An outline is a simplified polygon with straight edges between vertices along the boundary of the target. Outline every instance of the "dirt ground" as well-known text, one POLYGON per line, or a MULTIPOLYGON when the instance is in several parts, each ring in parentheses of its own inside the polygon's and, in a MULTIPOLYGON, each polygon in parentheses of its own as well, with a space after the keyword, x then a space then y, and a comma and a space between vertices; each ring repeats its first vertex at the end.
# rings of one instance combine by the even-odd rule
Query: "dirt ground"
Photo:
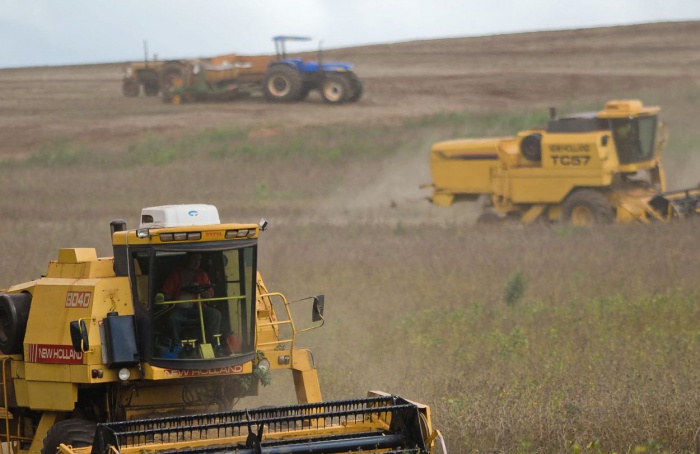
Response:
POLYGON ((316 94, 305 102, 286 105, 269 104, 259 97, 231 102, 179 106, 162 104, 158 98, 125 98, 121 93, 121 79, 125 63, 59 67, 39 67, 0 70, 0 158, 21 157, 42 144, 61 139, 76 141, 120 144, 148 132, 168 133, 233 124, 264 128, 291 128, 332 123, 392 122, 403 118, 445 111, 499 111, 556 106, 574 100, 637 95, 647 90, 672 93, 680 87, 700 87, 700 21, 618 27, 406 42, 326 51, 325 59, 352 61, 365 86, 365 94, 359 103, 340 106, 326 106, 316 94))

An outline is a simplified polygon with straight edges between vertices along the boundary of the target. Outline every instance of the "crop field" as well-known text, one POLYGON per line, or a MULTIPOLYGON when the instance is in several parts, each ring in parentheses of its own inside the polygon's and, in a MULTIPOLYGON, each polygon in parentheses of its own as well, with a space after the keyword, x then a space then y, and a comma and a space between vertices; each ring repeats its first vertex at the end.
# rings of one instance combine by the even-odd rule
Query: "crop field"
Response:
MULTIPOLYGON (((627 225, 580 229, 560 225, 481 227, 473 225, 480 208, 469 202, 446 208, 431 206, 419 184, 430 182, 428 150, 432 142, 449 138, 506 135, 546 122, 550 105, 565 113, 600 109, 608 99, 638 98, 660 108, 671 137, 663 159, 670 188, 694 187, 700 183, 700 136, 697 119, 700 100, 700 22, 689 22, 403 43, 332 51, 329 58, 355 62, 367 94, 356 105, 328 106, 315 97, 299 104, 273 105, 254 99, 237 102, 168 106, 153 98, 124 98, 120 92, 121 64, 0 70, 0 158, 4 180, 0 188, 0 255, 0 288, 40 277, 61 247, 96 247, 100 256, 112 256, 108 222, 119 217, 136 226, 141 207, 177 203, 209 203, 217 206, 224 221, 254 222, 266 217, 271 226, 261 235, 259 267, 269 289, 293 299, 325 293, 327 325, 299 339, 314 352, 325 400, 356 397, 376 388, 429 405, 451 453, 688 453, 700 446, 700 337, 699 220, 673 224, 627 225)), ((282 375, 262 394, 278 403, 292 402, 282 375)))

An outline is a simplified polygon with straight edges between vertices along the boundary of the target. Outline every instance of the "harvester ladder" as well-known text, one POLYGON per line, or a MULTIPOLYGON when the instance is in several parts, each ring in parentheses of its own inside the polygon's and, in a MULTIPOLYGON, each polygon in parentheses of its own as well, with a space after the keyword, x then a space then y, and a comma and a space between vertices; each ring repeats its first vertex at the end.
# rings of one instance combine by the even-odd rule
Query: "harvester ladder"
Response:
POLYGON ((272 307, 272 298, 276 297, 280 298, 284 306, 287 318, 283 320, 278 319, 272 320, 269 322, 257 322, 260 327, 270 326, 274 328, 278 335, 278 340, 270 342, 259 343, 257 347, 266 346, 277 346, 285 344, 289 344, 290 354, 290 359, 293 364, 294 347, 297 331, 293 321, 289 302, 288 302, 283 294, 275 292, 258 295, 258 298, 267 298, 271 307, 272 307), (280 327, 283 325, 290 325, 291 331, 291 338, 281 338, 281 332, 280 327))
POLYGON ((27 437, 23 437, 19 431, 21 430, 21 424, 16 424, 18 433, 13 436, 10 432, 10 420, 14 418, 9 409, 8 400, 8 381, 7 379, 8 369, 11 370, 11 364, 12 358, 8 356, 3 358, 0 366, 2 370, 0 377, 3 395, 3 402, 0 408, 0 416, 4 422, 5 428, 1 438, 3 445, 2 452, 18 454, 19 446, 13 447, 12 442, 31 441, 31 438, 27 437))
POLYGON ((0 411, 5 424, 5 430, 3 439, 3 443, 5 443, 8 448, 8 452, 11 452, 10 448, 11 444, 10 424, 10 420, 12 416, 9 410, 8 403, 8 396, 6 375, 6 371, 7 361, 11 361, 11 357, 5 357, 2 361, 1 368, 2 366, 2 373, 0 378, 2 382, 3 396, 3 404, 0 408, 0 411))

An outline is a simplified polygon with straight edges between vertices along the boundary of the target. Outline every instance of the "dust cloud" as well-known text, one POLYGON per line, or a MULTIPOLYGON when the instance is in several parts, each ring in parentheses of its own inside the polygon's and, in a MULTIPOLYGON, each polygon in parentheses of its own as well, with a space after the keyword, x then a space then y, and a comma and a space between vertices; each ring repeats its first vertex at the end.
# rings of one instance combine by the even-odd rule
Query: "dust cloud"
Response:
POLYGON ((350 223, 364 223, 386 225, 432 225, 473 224, 481 211, 480 205, 476 203, 464 202, 451 207, 441 207, 433 205, 429 199, 431 192, 430 188, 421 189, 421 185, 432 182, 428 161, 428 149, 431 144, 427 143, 413 149, 400 151, 377 163, 374 168, 369 168, 366 162, 356 164, 347 169, 345 178, 319 207, 316 216, 333 225, 344 225, 350 223))

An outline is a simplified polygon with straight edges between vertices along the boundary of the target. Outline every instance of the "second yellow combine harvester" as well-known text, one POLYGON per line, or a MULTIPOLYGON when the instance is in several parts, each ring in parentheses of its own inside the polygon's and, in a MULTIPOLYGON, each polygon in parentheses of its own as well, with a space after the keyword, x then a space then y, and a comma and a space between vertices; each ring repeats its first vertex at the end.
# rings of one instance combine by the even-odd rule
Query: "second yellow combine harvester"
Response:
POLYGON ((305 329, 295 324, 291 314, 292 301, 267 290, 257 269, 258 236, 266 224, 221 223, 216 208, 210 205, 173 205, 143 209, 139 228, 127 229, 123 219, 111 222, 113 257, 98 258, 94 248, 64 248, 50 264, 44 277, 0 290, 0 392, 0 440, 4 453, 21 454, 91 453, 100 454, 168 452, 197 453, 234 452, 242 453, 431 452, 437 436, 428 407, 378 391, 365 398, 323 402, 311 351, 297 347, 296 334, 323 325, 323 296, 307 298, 312 308, 312 320, 305 329), (296 392, 297 405, 234 410, 239 398, 257 395, 258 383, 266 384, 271 370, 291 370, 296 392), (180 296, 169 296, 167 290, 173 275, 180 275, 180 296), (194 256, 201 260, 193 278, 182 265, 194 256), (190 315, 173 325, 178 309, 186 306, 190 315))
POLYGON ((661 160, 661 153, 666 140, 666 131, 658 119, 659 107, 644 106, 640 100, 614 100, 607 102, 603 110, 557 118, 553 111, 547 128, 522 131, 515 137, 452 140, 436 143, 431 147, 430 162, 433 183, 422 187, 432 187, 431 201, 437 205, 448 206, 458 199, 474 200, 486 195, 485 209, 477 222, 497 222, 503 219, 518 219, 524 223, 559 221, 576 225, 584 225, 636 221, 665 221, 697 214, 700 207, 700 188, 666 192, 666 182, 661 160))

